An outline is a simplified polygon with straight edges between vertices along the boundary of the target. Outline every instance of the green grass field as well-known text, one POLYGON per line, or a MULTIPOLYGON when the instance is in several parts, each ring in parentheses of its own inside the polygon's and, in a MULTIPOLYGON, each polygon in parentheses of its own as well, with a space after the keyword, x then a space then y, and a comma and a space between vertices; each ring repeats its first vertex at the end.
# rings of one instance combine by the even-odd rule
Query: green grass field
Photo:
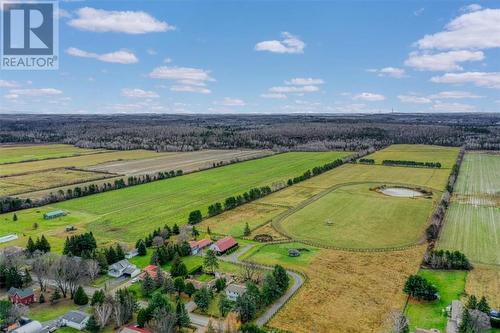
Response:
POLYGON ((1 244, 5 246, 17 244, 25 245, 28 236, 38 236, 45 233, 55 250, 60 249, 66 236, 64 227, 69 224, 75 225, 79 231, 91 230, 101 244, 119 241, 133 243, 139 238, 143 237, 155 228, 168 224, 185 224, 190 211, 200 208, 205 215, 209 204, 219 201, 223 201, 226 197, 243 193, 253 187, 268 185, 296 176, 313 167, 349 154, 344 152, 302 153, 297 152, 282 154, 191 174, 184 176, 71 200, 48 206, 17 212, 18 222, 12 222, 12 214, 0 214, 0 235, 16 233, 21 237, 18 241, 1 244), (44 213, 56 209, 64 209, 69 215, 54 220, 46 221, 41 217, 44 213), (36 230, 31 227, 35 221, 40 225, 36 230))
POLYGON ((345 186, 338 188, 306 206, 283 220, 280 224, 286 234, 297 240, 307 240, 330 246, 350 248, 383 248, 409 245, 417 242, 422 238, 429 216, 432 212, 433 200, 425 198, 404 198, 387 196, 377 192, 368 190, 375 184, 364 183, 356 185, 345 186))
POLYGON ((428 302, 424 301, 420 302, 411 299, 408 305, 407 312, 410 322, 410 331, 413 332, 417 327, 427 329, 436 328, 444 332, 446 327, 447 319, 444 309, 450 304, 452 300, 459 300, 464 292, 467 272, 461 271, 447 271, 425 270, 421 270, 419 274, 437 287, 440 297, 437 301, 428 302))
POLYGON ((451 168, 455 163, 459 148, 448 147, 427 145, 417 145, 395 144, 374 153, 366 157, 368 159, 374 159, 376 164, 381 164, 383 160, 408 160, 420 162, 439 162, 442 164, 442 168, 451 168))
POLYGON ((439 242, 439 247, 445 249, 453 249, 461 251, 467 255, 473 261, 488 264, 500 265, 500 207, 477 206, 466 204, 452 203, 448 209, 444 225, 439 242))
POLYGON ((483 153, 467 153, 465 156, 460 169, 460 175, 455 186, 454 192, 463 195, 500 195, 500 155, 496 155, 483 153))
POLYGON ((101 149, 86 149, 64 144, 41 144, 39 145, 10 145, 0 146, 0 164, 11 163, 15 163, 27 161, 31 161, 48 159, 83 155, 99 153, 105 151, 101 149))
POLYGON ((274 265, 279 264, 289 268, 305 267, 309 266, 313 258, 321 251, 317 248, 296 242, 290 242, 292 243, 271 244, 267 244, 256 246, 242 256, 240 259, 259 263, 267 265, 274 265), (299 257, 292 257, 288 256, 288 249, 301 249, 299 257))

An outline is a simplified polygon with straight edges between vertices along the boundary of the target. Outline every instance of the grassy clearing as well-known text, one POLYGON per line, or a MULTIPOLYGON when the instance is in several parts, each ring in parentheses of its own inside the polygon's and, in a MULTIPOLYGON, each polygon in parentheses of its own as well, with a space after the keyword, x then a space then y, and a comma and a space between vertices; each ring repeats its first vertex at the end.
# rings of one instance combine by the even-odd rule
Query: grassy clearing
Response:
POLYGON ((463 295, 464 291, 467 272, 463 271, 448 271, 422 270, 418 273, 438 288, 440 299, 430 302, 419 302, 411 299, 408 305, 407 312, 410 322, 410 331, 413 331, 417 328, 426 328, 424 329, 436 328, 444 332, 446 327, 447 319, 446 313, 444 309, 454 300, 460 299, 463 295))
POLYGON ((240 260, 248 260, 257 262, 268 265, 274 265, 279 264, 288 267, 296 269, 307 267, 320 251, 319 249, 314 247, 295 242, 290 243, 274 244, 266 244, 254 247, 243 256, 240 260), (301 249, 301 255, 298 257, 288 257, 288 249, 301 249))
POLYGON ((486 297, 491 307, 496 309, 500 309, 500 267, 481 265, 475 265, 474 269, 468 273, 465 289, 467 294, 472 295, 476 295, 479 299, 482 295, 486 297))
MULTIPOLYGON (((134 243, 139 238, 143 237, 153 229, 166 224, 185 224, 190 211, 200 208, 205 215, 209 204, 220 201, 231 195, 241 194, 253 187, 266 185, 287 179, 315 166, 333 160, 346 153, 328 152, 324 153, 288 153, 240 163, 174 178, 71 200, 49 206, 17 212, 19 220, 12 224, 12 214, 0 215, 0 235, 16 232, 22 237, 16 242, 24 246, 28 235, 38 236, 43 231, 55 248, 60 247, 65 238, 64 225, 73 224, 81 231, 90 229, 101 243, 108 241, 119 241, 134 243), (67 211, 69 215, 59 219, 48 221, 43 220, 43 212, 59 209, 67 211), (41 226, 38 230, 33 230, 32 226, 35 221, 41 226)), ((12 242, 2 246, 14 245, 12 242)))
POLYGON ((289 236, 298 240, 307 240, 331 246, 351 248, 379 248, 403 246, 418 242, 422 238, 429 216, 432 212, 433 200, 425 198, 404 198, 387 196, 368 189, 374 185, 369 183, 341 187, 329 193, 298 211, 281 222, 281 226, 289 236))
POLYGON ((0 164, 11 163, 15 163, 56 158, 93 154, 105 151, 101 149, 86 149, 64 144, 45 144, 41 145, 10 145, 0 146, 0 164))
POLYGON ((455 163, 459 150, 459 148, 448 147, 427 145, 417 145, 395 144, 374 153, 365 158, 374 159, 376 164, 381 164, 383 160, 407 160, 421 162, 439 162, 442 164, 442 168, 451 168, 455 163))
MULTIPOLYGON (((61 299, 55 304, 51 304, 49 301, 49 294, 45 295, 46 303, 41 304, 37 303, 30 305, 29 310, 29 318, 35 320, 42 322, 56 319, 63 315, 67 312, 71 310, 77 310, 78 306, 74 304, 73 300, 69 299, 61 299)), ((91 297, 91 295, 88 296, 91 297)))
POLYGON ((387 314, 392 309, 401 309, 405 301, 405 296, 401 291, 407 276, 416 272, 426 246, 422 246, 405 251, 368 253, 359 253, 329 250, 321 250, 314 257, 309 265, 301 266, 300 270, 304 272, 308 278, 303 286, 298 292, 270 322, 271 327, 298 333, 307 332, 331 332, 333 326, 336 332, 379 332, 387 314))
POLYGON ((460 174, 455 187, 454 192, 463 195, 477 196, 488 195, 498 195, 500 192, 500 155, 496 155, 483 153, 467 153, 465 156, 460 169, 460 174))
POLYGON ((105 174, 88 171, 66 169, 62 168, 63 169, 57 169, 38 172, 0 178, 0 196, 5 195, 10 195, 46 189, 61 186, 105 178, 109 178, 111 176, 105 174))
POLYGON ((473 262, 500 265, 500 207, 477 206, 464 204, 452 203, 447 212, 443 230, 440 237, 439 243, 439 247, 445 249, 454 249, 459 250, 467 255, 473 262))
POLYGON ((52 169, 68 167, 76 167, 80 168, 98 164, 111 161, 140 159, 152 157, 157 157, 168 153, 158 153, 153 151, 141 150, 131 150, 127 151, 112 151, 84 156, 69 157, 36 161, 2 165, 0 169, 0 176, 14 175, 24 173, 35 172, 52 169))

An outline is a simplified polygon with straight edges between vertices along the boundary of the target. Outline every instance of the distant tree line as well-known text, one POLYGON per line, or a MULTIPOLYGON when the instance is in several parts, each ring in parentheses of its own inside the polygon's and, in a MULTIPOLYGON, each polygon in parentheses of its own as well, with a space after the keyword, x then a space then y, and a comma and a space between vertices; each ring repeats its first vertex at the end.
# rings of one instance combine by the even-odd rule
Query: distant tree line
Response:
POLYGON ((383 160, 382 163, 383 165, 392 166, 403 166, 416 167, 437 168, 441 168, 441 163, 439 162, 420 162, 416 161, 400 160, 383 160))
POLYGON ((360 160, 359 158, 359 163, 370 164, 375 164, 375 160, 373 159, 361 158, 360 160))

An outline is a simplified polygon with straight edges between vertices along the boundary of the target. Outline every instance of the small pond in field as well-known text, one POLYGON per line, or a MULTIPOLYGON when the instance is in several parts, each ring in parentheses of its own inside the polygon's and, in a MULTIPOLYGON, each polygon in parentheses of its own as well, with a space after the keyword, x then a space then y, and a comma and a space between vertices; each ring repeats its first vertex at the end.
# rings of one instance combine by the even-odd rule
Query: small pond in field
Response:
POLYGON ((424 196, 424 193, 423 193, 419 191, 407 188, 393 187, 385 187, 387 188, 382 188, 378 191, 386 195, 397 197, 417 197, 424 196))

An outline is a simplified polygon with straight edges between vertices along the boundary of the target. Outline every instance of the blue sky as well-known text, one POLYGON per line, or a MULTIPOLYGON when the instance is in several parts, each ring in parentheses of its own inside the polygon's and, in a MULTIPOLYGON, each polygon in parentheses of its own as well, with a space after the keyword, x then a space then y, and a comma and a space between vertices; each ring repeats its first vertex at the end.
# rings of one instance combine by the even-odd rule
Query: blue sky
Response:
POLYGON ((400 112, 499 112, 500 105, 500 2, 418 1, 162 1, 60 1, 59 35, 59 71, 0 71, 0 112, 59 113, 317 113, 357 113, 400 112))

